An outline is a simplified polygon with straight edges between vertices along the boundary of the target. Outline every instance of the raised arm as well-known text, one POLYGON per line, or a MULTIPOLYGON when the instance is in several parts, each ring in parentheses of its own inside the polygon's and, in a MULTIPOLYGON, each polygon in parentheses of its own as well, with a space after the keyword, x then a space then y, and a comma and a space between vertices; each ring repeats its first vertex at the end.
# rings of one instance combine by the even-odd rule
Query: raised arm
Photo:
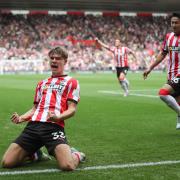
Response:
POLYGON ((109 46, 104 43, 97 38, 95 38, 95 41, 103 47, 108 50, 111 51, 109 46))
POLYGON ((148 69, 144 71, 143 75, 144 79, 146 79, 150 73, 157 65, 163 61, 167 54, 167 53, 163 51, 159 51, 161 52, 156 56, 156 60, 150 65, 148 69))
POLYGON ((136 55, 134 51, 128 48, 128 51, 131 55, 132 53, 132 55, 136 61, 137 59, 136 55))

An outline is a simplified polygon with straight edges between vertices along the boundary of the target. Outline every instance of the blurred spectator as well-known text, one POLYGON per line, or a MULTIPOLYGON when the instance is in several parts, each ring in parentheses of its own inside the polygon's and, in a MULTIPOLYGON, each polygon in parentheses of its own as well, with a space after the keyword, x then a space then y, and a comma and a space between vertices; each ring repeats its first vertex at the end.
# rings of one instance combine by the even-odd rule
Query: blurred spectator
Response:
MULTIPOLYGON (((7 60, 12 63, 13 60, 14 63, 5 68, 4 71, 11 71, 9 70, 17 71, 23 63, 15 69, 15 65, 19 62, 15 60, 23 60, 28 62, 33 61, 43 60, 45 58, 48 51, 52 46, 67 46, 69 53, 69 59, 67 67, 67 70, 77 71, 78 70, 85 71, 90 70, 94 71, 101 70, 109 70, 113 69, 113 59, 110 53, 104 53, 105 50, 98 51, 93 42, 94 35, 103 41, 103 42, 113 44, 114 37, 120 37, 121 41, 134 51, 135 51, 138 59, 139 60, 135 61, 130 57, 130 69, 133 71, 142 70, 153 60, 154 54, 156 54, 161 46, 158 42, 162 42, 164 36, 168 31, 167 17, 121 17, 95 16, 89 15, 85 16, 57 15, 22 15, 0 14, 0 60, 7 60)), ((40 70, 33 69, 36 71, 47 71, 48 69, 47 61, 42 63, 40 70)), ((156 69, 165 70, 166 62, 160 64, 156 69)), ((32 65, 28 63, 25 68, 34 70, 30 67, 26 67, 32 65)))

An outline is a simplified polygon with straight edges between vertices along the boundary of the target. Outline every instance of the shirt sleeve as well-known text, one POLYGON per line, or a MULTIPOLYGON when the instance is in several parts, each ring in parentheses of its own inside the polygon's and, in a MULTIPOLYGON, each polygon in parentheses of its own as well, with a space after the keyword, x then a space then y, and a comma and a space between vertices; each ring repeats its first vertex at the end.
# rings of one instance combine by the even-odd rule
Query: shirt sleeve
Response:
POLYGON ((115 50, 115 47, 111 47, 113 46, 109 47, 109 49, 113 54, 115 50))
POLYGON ((133 52, 130 48, 126 47, 125 48, 126 52, 129 53, 133 53, 133 52))
POLYGON ((163 42, 161 50, 164 52, 168 53, 168 46, 167 41, 169 37, 169 34, 167 34, 165 40, 163 42))
POLYGON ((36 87, 34 99, 34 104, 38 104, 40 100, 41 92, 40 94, 41 83, 38 83, 36 87))
POLYGON ((68 92, 67 99, 70 101, 74 101, 72 102, 78 103, 80 100, 80 86, 78 81, 74 79, 72 79, 68 87, 68 92))

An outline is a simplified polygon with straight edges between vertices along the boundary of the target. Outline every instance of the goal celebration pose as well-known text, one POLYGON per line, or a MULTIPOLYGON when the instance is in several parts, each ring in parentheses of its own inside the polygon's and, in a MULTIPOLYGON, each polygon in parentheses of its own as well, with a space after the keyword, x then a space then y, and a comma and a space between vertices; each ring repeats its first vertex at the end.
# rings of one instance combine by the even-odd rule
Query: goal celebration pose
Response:
POLYGON ((75 114, 80 97, 80 88, 79 84, 77 80, 65 74, 64 73, 64 67, 67 61, 68 55, 65 49, 57 47, 49 51, 49 58, 52 76, 46 79, 39 82, 36 88, 33 107, 28 111, 22 115, 18 115, 15 111, 12 116, 11 119, 13 123, 18 124, 23 122, 28 121, 28 123, 23 131, 20 135, 9 147, 5 153, 2 162, 2 167, 7 168, 12 168, 22 164, 26 157, 34 153, 44 145, 47 149, 49 154, 55 157, 58 163, 59 168, 63 170, 73 170, 77 167, 79 163, 85 160, 85 154, 76 150, 75 148, 70 148, 67 142, 66 136, 64 130, 65 125, 64 120, 67 120, 75 114))
POLYGON ((119 82, 121 86, 124 91, 124 96, 128 96, 129 92, 129 82, 126 77, 127 73, 129 69, 128 60, 128 55, 129 53, 132 54, 135 59, 136 59, 135 53, 130 49, 127 47, 121 46, 121 43, 119 39, 116 39, 115 42, 115 46, 113 47, 111 47, 105 44, 97 38, 95 38, 96 42, 108 50, 113 53, 114 57, 115 66, 116 66, 117 77, 119 82))

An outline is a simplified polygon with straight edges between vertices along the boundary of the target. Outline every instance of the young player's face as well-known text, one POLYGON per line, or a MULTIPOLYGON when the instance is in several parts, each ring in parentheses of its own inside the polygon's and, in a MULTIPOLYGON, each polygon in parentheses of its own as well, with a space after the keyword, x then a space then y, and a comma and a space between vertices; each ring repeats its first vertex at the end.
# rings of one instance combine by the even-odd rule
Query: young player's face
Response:
POLYGON ((121 44, 120 40, 116 39, 115 42, 115 46, 117 47, 121 45, 121 44))
POLYGON ((50 61, 50 65, 51 69, 53 75, 58 75, 56 74, 60 75, 63 75, 64 69, 65 63, 66 65, 67 60, 63 58, 57 54, 53 54, 49 57, 50 61))
POLYGON ((171 20, 171 26, 173 30, 174 33, 179 35, 180 33, 180 18, 176 17, 172 17, 171 20))

